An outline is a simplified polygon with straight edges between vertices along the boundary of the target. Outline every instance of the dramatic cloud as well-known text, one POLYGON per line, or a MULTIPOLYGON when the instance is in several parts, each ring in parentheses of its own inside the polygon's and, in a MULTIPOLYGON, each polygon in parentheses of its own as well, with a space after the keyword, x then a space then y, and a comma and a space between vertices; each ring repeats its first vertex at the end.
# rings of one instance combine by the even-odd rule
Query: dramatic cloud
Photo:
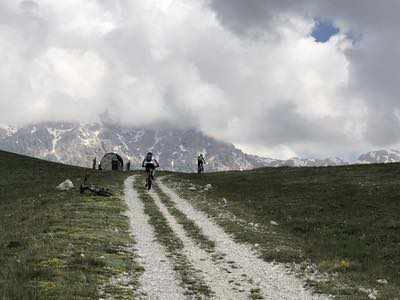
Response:
POLYGON ((0 4, 0 54, 2 61, 0 72, 0 123, 22 124, 47 120, 97 121, 102 115, 125 125, 148 126, 156 124, 198 128, 213 136, 238 144, 249 151, 278 157, 343 155, 347 156, 370 147, 396 146, 399 142, 400 90, 397 58, 399 54, 400 44, 396 31, 400 22, 396 15, 400 8, 400 2, 388 0, 384 5, 372 0, 344 1, 242 0, 110 0, 26 1, 2 0, 0 4), (319 25, 330 23, 339 30, 328 39, 318 43, 312 34, 319 25))
MULTIPOLYGON (((327 100, 333 106, 339 104, 341 108, 341 117, 334 121, 322 122, 326 126, 332 126, 332 130, 342 138, 331 139, 329 134, 324 134, 332 143, 327 142, 323 137, 317 137, 324 129, 318 128, 316 133, 312 134, 311 127, 307 132, 317 139, 312 145, 319 147, 326 148, 333 146, 334 151, 349 153, 367 147, 398 146, 400 139, 399 110, 400 106, 399 63, 397 62, 400 46, 397 29, 400 24, 398 13, 400 6, 400 1, 391 0, 381 3, 371 0, 360 0, 348 1, 344 0, 332 1, 325 0, 317 1, 308 0, 298 1, 283 0, 279 1, 249 0, 245 2, 238 0, 213 0, 211 5, 224 25, 232 31, 244 38, 254 38, 257 33, 275 34, 278 27, 275 20, 289 19, 296 16, 305 20, 328 20, 338 27, 340 36, 349 43, 346 47, 340 46, 334 51, 345 59, 347 76, 343 86, 334 88, 339 94, 329 96, 327 100), (344 137, 350 138, 349 142, 343 141, 344 137)), ((300 144, 307 147, 301 150, 301 146, 294 147, 298 152, 311 153, 317 150, 307 143, 313 139, 307 138, 299 138, 300 144)), ((302 103, 301 97, 293 97, 295 103, 300 107, 302 103)), ((342 68, 344 64, 338 64, 327 71, 331 72, 338 68, 342 68)), ((308 119, 298 125, 307 129, 308 119)), ((292 118, 289 123, 294 124, 298 122, 297 118, 292 118)), ((312 124, 318 127, 322 125, 314 120, 312 124)), ((323 58, 327 61, 331 60, 331 56, 327 55, 323 58)), ((300 128, 296 127, 298 132, 303 132, 300 128)), ((327 64, 321 61, 322 66, 327 64)), ((327 94, 325 89, 322 93, 327 94)), ((286 141, 285 145, 291 144, 286 141)))

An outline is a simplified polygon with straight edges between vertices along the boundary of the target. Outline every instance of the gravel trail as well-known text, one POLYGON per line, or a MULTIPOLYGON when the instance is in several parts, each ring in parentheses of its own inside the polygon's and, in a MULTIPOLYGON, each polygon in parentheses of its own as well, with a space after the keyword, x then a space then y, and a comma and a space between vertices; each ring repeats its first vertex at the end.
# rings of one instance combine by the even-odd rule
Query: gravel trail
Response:
POLYGON ((176 235, 184 244, 184 249, 183 254, 186 255, 195 268, 201 271, 205 281, 212 291, 216 299, 248 299, 249 294, 246 295, 244 290, 240 292, 234 285, 234 280, 229 280, 229 274, 220 269, 213 261, 209 253, 208 253, 195 244, 192 240, 186 233, 182 225, 178 224, 176 220, 169 212, 166 206, 161 201, 158 195, 154 191, 150 191, 149 194, 153 199, 160 211, 166 219, 176 235))
MULTIPOLYGON (((245 274, 248 281, 252 282, 258 286, 260 294, 266 299, 276 300, 281 299, 305 300, 318 299, 328 299, 330 298, 322 295, 314 295, 309 291, 304 288, 304 282, 293 275, 289 274, 284 266, 280 264, 274 264, 266 262, 261 259, 254 253, 252 249, 246 245, 235 242, 220 226, 216 224, 204 213, 196 209, 187 201, 181 198, 172 190, 159 181, 158 184, 161 189, 175 204, 177 208, 185 214, 192 220, 202 229, 203 233, 216 243, 216 251, 224 255, 224 261, 230 262, 234 267, 229 270, 235 276, 239 276, 245 274)), ((220 299, 234 299, 236 298, 224 297, 220 299)))
POLYGON ((125 181, 125 200, 129 208, 128 214, 132 231, 137 244, 136 245, 137 252, 141 259, 140 261, 145 270, 140 278, 140 289, 137 298, 142 299, 186 299, 183 288, 180 287, 173 267, 169 260, 166 256, 165 251, 161 245, 156 241, 153 228, 148 222, 149 218, 144 212, 144 207, 133 187, 134 177, 132 176, 125 181))

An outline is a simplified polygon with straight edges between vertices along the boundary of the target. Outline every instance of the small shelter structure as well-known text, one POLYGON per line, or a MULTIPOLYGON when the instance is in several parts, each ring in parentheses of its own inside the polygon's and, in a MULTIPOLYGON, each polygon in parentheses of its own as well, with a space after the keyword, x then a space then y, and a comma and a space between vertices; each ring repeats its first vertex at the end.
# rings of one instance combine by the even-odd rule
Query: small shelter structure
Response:
POLYGON ((121 156, 115 153, 108 153, 104 155, 104 156, 101 160, 100 164, 101 170, 108 170, 119 171, 123 171, 123 167, 124 165, 123 160, 121 156))

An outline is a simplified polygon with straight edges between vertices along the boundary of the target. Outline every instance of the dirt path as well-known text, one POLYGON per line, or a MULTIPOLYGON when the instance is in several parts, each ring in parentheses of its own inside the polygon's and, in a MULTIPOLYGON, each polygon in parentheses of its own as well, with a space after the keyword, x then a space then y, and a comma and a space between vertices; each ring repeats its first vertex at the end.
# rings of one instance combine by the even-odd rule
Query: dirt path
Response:
MULTIPOLYGON (((195 209, 185 200, 180 198, 177 194, 159 181, 157 183, 160 189, 148 193, 150 201, 154 202, 153 206, 159 213, 159 218, 165 218, 165 224, 183 245, 179 251, 179 255, 185 256, 198 273, 199 278, 203 278, 206 285, 212 292, 206 297, 198 295, 196 299, 271 299, 275 300, 284 299, 292 300, 330 299, 326 297, 313 294, 304 288, 304 282, 292 275, 288 274, 286 269, 281 265, 268 263, 262 260, 247 246, 236 242, 202 212, 195 209), (201 231, 205 238, 215 243, 215 247, 209 251, 202 248, 196 242, 196 238, 178 221, 175 213, 171 214, 171 206, 182 213, 201 231), (165 199, 170 199, 169 208, 165 204, 165 199)), ((142 199, 133 188, 134 177, 129 177, 125 183, 125 196, 129 209, 129 215, 132 231, 137 243, 136 247, 145 270, 140 279, 141 288, 136 297, 142 299, 183 299, 188 298, 187 287, 182 288, 182 280, 175 272, 173 262, 168 258, 164 247, 156 241, 153 225, 144 210, 142 199)))
POLYGON ((137 243, 136 248, 141 259, 141 263, 145 269, 140 279, 140 283, 141 287, 136 298, 143 299, 185 299, 184 295, 184 291, 177 282, 175 272, 169 260, 165 255, 165 251, 160 244, 156 242, 153 229, 148 221, 148 217, 144 212, 143 204, 139 199, 133 188, 134 177, 129 177, 125 182, 125 199, 129 209, 128 213, 131 227, 134 237, 137 243))
POLYGON ((229 270, 233 276, 238 277, 244 274, 248 282, 251 282, 257 286, 259 290, 259 294, 265 299, 290 299, 297 300, 302 299, 306 300, 315 299, 330 299, 320 295, 314 295, 309 291, 304 288, 304 282, 292 275, 288 274, 284 266, 277 264, 268 263, 260 259, 248 246, 237 243, 219 226, 214 223, 203 213, 193 208, 186 200, 182 199, 172 190, 159 181, 158 184, 162 190, 175 204, 177 209, 187 215, 189 219, 193 220, 196 225, 200 227, 204 234, 211 240, 215 241, 216 251, 223 254, 225 262, 229 262, 236 267, 229 270))
POLYGON ((168 211, 168 210, 161 202, 158 195, 154 192, 150 192, 151 196, 160 210, 179 239, 181 239, 184 245, 184 249, 183 253, 187 256, 195 268, 201 270, 204 276, 206 284, 208 285, 214 294, 216 299, 248 299, 248 297, 244 292, 244 290, 240 291, 233 285, 233 281, 229 280, 229 274, 220 269, 219 266, 214 263, 209 253, 208 253, 196 245, 185 232, 183 228, 168 211))

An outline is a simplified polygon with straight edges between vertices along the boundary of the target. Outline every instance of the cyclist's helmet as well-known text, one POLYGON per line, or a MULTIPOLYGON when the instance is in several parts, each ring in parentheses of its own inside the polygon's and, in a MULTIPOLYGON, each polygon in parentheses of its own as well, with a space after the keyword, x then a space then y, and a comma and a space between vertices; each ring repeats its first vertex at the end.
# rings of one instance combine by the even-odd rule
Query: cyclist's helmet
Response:
POLYGON ((151 161, 152 159, 153 153, 152 152, 148 152, 146 156, 146 161, 151 161))

